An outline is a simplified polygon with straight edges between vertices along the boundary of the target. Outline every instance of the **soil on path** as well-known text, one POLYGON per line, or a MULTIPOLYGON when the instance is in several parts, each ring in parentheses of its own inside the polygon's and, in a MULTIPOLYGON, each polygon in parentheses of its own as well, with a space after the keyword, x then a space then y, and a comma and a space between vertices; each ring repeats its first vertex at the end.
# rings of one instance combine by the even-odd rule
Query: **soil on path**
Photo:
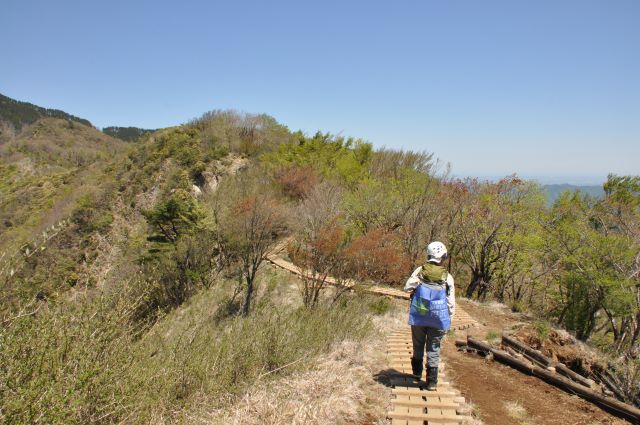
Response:
POLYGON ((481 339, 486 339, 488 335, 501 335, 503 329, 507 329, 519 322, 527 322, 526 317, 514 314, 507 310, 498 306, 483 306, 463 300, 458 300, 464 309, 483 325, 466 331, 457 331, 455 338, 447 338, 443 348, 448 366, 448 376, 451 381, 474 406, 474 414, 487 425, 528 424, 570 425, 625 424, 629 423, 604 411, 595 405, 546 383, 535 377, 528 376, 500 363, 485 359, 477 354, 458 352, 454 344, 454 339, 464 339, 468 335, 481 339))

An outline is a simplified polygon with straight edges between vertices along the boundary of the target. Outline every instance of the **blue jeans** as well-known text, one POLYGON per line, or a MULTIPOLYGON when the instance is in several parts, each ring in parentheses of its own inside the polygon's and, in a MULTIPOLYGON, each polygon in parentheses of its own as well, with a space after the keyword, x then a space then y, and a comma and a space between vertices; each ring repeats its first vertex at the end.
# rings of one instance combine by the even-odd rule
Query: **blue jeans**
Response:
POLYGON ((446 332, 446 331, 430 327, 420 326, 411 326, 413 347, 413 358, 422 360, 424 358, 425 346, 427 353, 427 367, 438 367, 440 358, 440 349, 441 341, 446 332))

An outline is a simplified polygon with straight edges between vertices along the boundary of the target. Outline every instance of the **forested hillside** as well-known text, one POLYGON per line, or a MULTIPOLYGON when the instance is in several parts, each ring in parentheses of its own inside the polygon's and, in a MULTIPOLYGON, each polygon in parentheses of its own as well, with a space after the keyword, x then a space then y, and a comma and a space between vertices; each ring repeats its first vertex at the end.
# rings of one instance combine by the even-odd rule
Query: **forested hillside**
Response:
POLYGON ((548 205, 551 206, 564 192, 571 191, 578 191, 585 195, 588 195, 597 199, 604 197, 604 191, 602 186, 586 185, 579 186, 567 184, 548 184, 543 186, 543 188, 546 192, 548 205))
POLYGON ((443 240, 451 253, 448 267, 456 277, 459 295, 482 300, 493 299, 564 327, 608 355, 630 401, 638 396, 640 315, 640 176, 609 176, 602 200, 566 192, 549 208, 541 186, 510 175, 497 182, 451 179, 430 153, 379 149, 362 140, 319 133, 311 136, 291 131, 269 116, 214 110, 186 124, 141 135, 138 143, 126 144, 76 121, 40 118, 0 144, 1 195, 0 279, 3 286, 0 343, 0 417, 9 422, 53 422, 186 421, 211 409, 228 409, 255 381, 306 370, 310 361, 345 339, 364 339, 371 331, 371 316, 387 311, 386 303, 326 286, 326 276, 356 280, 363 285, 402 285, 407 275, 424 260, 424 247, 431 240, 443 240), (264 255, 287 237, 287 256, 305 271, 307 277, 294 283, 265 266, 264 255))
POLYGON ((102 129, 103 133, 116 138, 129 142, 135 141, 144 135, 156 131, 156 130, 143 129, 135 127, 126 127, 110 126, 102 129))
POLYGON ((88 120, 77 117, 60 110, 40 107, 27 102, 21 102, 0 94, 0 120, 4 125, 11 126, 13 130, 19 130, 25 125, 31 124, 41 118, 45 117, 62 119, 76 122, 88 126, 92 126, 88 120))

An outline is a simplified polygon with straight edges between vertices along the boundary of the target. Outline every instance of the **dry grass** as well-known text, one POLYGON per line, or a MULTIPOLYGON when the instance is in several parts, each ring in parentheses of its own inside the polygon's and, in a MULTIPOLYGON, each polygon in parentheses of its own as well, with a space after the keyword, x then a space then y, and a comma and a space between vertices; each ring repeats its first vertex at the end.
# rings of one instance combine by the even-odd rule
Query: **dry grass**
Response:
POLYGON ((504 401, 504 407, 507 412, 508 416, 519 421, 523 425, 532 425, 533 423, 526 409, 517 401, 504 401))
POLYGON ((248 424, 343 424, 360 422, 365 418, 374 423, 384 423, 388 396, 372 378, 379 362, 379 350, 374 341, 343 341, 334 348, 332 352, 317 359, 311 370, 261 386, 246 394, 237 405, 225 412, 211 412, 215 417, 202 417, 200 421, 204 423, 248 424))
POLYGON ((374 375, 385 368, 387 361, 384 344, 384 336, 405 323, 405 312, 395 304, 386 314, 371 317, 376 331, 361 341, 345 340, 335 345, 329 353, 315 358, 301 361, 312 360, 302 372, 270 381, 259 381, 232 406, 213 411, 203 406, 199 415, 190 415, 185 421, 196 423, 253 424, 348 424, 357 423, 388 424, 386 417, 389 406, 390 390, 373 379, 374 375))

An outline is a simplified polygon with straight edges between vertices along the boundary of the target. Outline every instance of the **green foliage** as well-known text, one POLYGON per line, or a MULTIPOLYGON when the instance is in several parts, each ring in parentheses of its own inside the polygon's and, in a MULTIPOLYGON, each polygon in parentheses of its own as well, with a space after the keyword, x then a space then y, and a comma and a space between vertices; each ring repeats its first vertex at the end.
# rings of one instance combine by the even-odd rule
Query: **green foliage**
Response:
POLYGON ((606 199, 595 201, 577 194, 564 194, 554 205, 551 211, 551 224, 548 228, 548 244, 552 248, 549 257, 557 268, 554 276, 560 286, 555 314, 568 329, 575 331, 578 338, 588 339, 598 324, 598 314, 602 310, 610 324, 609 331, 614 334, 615 347, 634 349, 627 336, 629 329, 623 330, 640 309, 637 296, 637 278, 633 277, 640 245, 628 227, 640 222, 638 212, 634 206, 634 179, 629 177, 621 178, 611 176, 605 185, 606 199))
POLYGON ((285 209, 269 188, 265 173, 258 169, 253 169, 226 180, 210 200, 210 210, 212 217, 212 229, 220 255, 238 274, 246 286, 243 314, 248 315, 253 296, 255 277, 269 250, 276 242, 278 236, 283 233, 285 226, 285 209))
POLYGON ((550 334, 551 330, 551 328, 548 322, 541 320, 540 320, 535 323, 535 326, 536 332, 541 341, 543 341, 547 340, 550 334))
POLYGON ((143 129, 135 127, 126 127, 110 126, 102 129, 102 132, 110 136, 123 140, 127 142, 132 142, 136 141, 146 134, 154 132, 158 130, 143 129))
POLYGON ((391 231, 398 229, 404 224, 407 212, 415 205, 418 198, 425 193, 425 189, 430 189, 431 177, 425 174, 408 169, 401 171, 397 177, 392 177, 377 179, 370 178, 364 179, 345 197, 345 208, 351 223, 360 233, 364 233, 373 228, 379 228, 391 231))
POLYGON ((528 253, 535 241, 535 236, 540 230, 538 220, 544 210, 544 200, 540 188, 535 183, 522 180, 513 175, 496 182, 482 182, 472 179, 464 182, 459 200, 459 214, 456 218, 456 225, 451 228, 451 237, 452 252, 456 253, 458 260, 467 266, 471 272, 472 279, 466 291, 466 297, 476 296, 482 300, 492 292, 503 302, 509 288, 514 298, 521 298, 527 282, 521 281, 531 268, 528 253))
POLYGON ((315 356, 330 349, 331 345, 346 338, 358 340, 371 332, 371 325, 366 314, 366 306, 349 302, 342 307, 330 308, 319 307, 313 310, 276 307, 269 303, 258 305, 249 317, 235 316, 223 322, 221 328, 211 327, 206 314, 199 318, 192 316, 187 319, 184 330, 168 339, 157 333, 148 335, 142 342, 145 351, 158 354, 146 361, 137 378, 145 389, 151 377, 160 375, 164 378, 153 385, 154 391, 142 391, 144 404, 139 414, 144 417, 150 413, 171 414, 179 409, 186 409, 204 398, 208 401, 210 407, 222 407, 224 399, 232 401, 258 380, 276 378, 302 369, 310 364, 315 356))
POLYGON ((262 162, 269 168, 276 169, 280 167, 292 165, 312 167, 326 178, 339 180, 348 186, 352 186, 363 179, 366 175, 372 154, 372 146, 364 141, 357 139, 338 137, 318 132, 312 138, 299 135, 298 140, 281 144, 274 150, 265 154, 261 157, 262 162))
POLYGON ((155 233, 149 239, 155 242, 162 242, 175 244, 182 235, 192 233, 196 227, 204 218, 205 214, 191 195, 183 190, 177 190, 172 193, 168 199, 161 201, 150 210, 146 210, 141 212, 155 233))
POLYGON ((549 185, 544 185, 543 188, 547 201, 547 206, 551 207, 563 192, 579 192, 583 195, 588 195, 594 199, 602 199, 604 196, 603 186, 599 185, 579 186, 567 184, 553 184, 549 185))
POLYGON ((79 232, 85 234, 95 232, 103 232, 107 230, 113 221, 113 216, 108 207, 109 198, 103 195, 103 199, 99 199, 95 193, 91 193, 81 196, 77 202, 76 207, 72 213, 71 220, 76 225, 79 232))
POLYGON ((224 298, 223 284, 193 299, 189 306, 166 317, 151 330, 134 326, 135 297, 124 286, 111 296, 103 295, 72 305, 41 307, 37 313, 9 319, 0 330, 0 420, 4 423, 82 423, 125 422, 133 418, 142 423, 176 420, 204 403, 210 408, 223 407, 236 401, 238 397, 258 381, 278 378, 311 367, 316 356, 327 351, 336 343, 346 339, 359 340, 373 331, 367 305, 354 298, 332 308, 321 307, 311 311, 286 305, 275 305, 269 299, 257 304, 253 314, 247 317, 234 316, 217 323, 211 320, 220 306, 215 300, 224 298))
POLYGON ((634 207, 640 206, 640 176, 618 176, 610 174, 607 181, 604 185, 604 190, 608 198, 618 203, 634 207))
POLYGON ((384 315, 390 310, 391 306, 391 302, 387 298, 381 297, 376 297, 371 299, 368 305, 369 311, 375 315, 384 315))
POLYGON ((112 298, 99 298, 95 302, 66 305, 28 306, 27 309, 39 311, 31 315, 18 316, 5 322, 0 330, 0 421, 7 423, 80 423, 112 421, 114 416, 122 415, 125 404, 125 384, 131 360, 128 355, 133 338, 137 332, 127 323, 129 307, 112 298))
POLYGON ((271 150, 275 145, 291 140, 291 134, 287 128, 279 123, 273 118, 265 114, 257 115, 242 113, 235 111, 225 111, 215 110, 206 113, 189 123, 188 127, 197 130, 201 136, 204 146, 222 146, 229 152, 235 152, 247 157, 256 156, 263 152, 271 150))
POLYGON ((498 340, 500 339, 500 335, 498 332, 494 331, 488 331, 485 337, 486 340, 489 341, 493 341, 498 340))

